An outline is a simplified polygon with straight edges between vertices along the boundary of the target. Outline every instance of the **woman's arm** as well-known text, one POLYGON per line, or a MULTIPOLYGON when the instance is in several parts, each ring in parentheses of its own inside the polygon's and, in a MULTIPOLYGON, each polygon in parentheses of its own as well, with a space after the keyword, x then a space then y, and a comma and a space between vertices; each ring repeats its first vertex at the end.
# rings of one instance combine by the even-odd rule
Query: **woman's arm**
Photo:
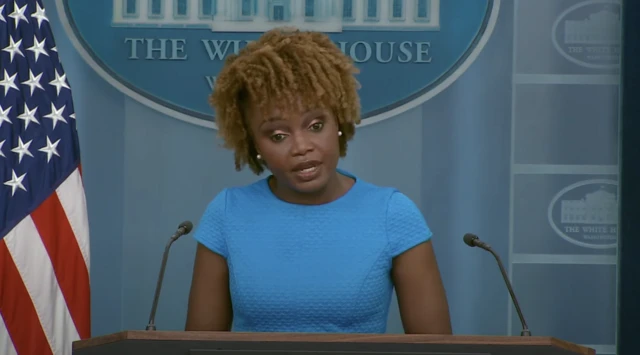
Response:
POLYGON ((410 334, 452 334, 448 304, 431 242, 430 240, 414 247, 397 256, 393 260, 392 276, 395 286, 401 318, 405 333, 410 334))
POLYGON ((198 242, 195 258, 192 281, 189 298, 185 330, 228 331, 231 329, 233 315, 229 287, 229 273, 226 261, 223 257, 213 252, 198 242))

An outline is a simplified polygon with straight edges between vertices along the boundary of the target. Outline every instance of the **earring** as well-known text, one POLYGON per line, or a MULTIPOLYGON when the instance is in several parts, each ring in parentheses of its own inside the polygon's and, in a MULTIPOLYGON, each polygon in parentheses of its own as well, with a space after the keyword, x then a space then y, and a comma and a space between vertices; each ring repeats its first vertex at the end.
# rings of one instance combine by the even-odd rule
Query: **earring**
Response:
POLYGON ((340 131, 338 131, 338 135, 341 136, 342 136, 342 132, 340 131))
POLYGON ((263 159, 262 158, 260 154, 257 154, 256 158, 259 160, 263 159))

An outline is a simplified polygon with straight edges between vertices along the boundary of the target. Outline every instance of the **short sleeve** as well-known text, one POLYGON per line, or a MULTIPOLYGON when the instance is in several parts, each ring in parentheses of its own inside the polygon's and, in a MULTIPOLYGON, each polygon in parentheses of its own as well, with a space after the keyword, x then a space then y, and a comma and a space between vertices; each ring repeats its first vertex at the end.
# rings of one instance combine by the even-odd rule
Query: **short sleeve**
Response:
POLYGON ((386 230, 389 241, 391 257, 395 257, 416 246, 431 239, 432 233, 425 220, 421 212, 412 200, 405 195, 397 191, 392 194, 389 200, 386 219, 386 230))
POLYGON ((228 257, 224 224, 226 208, 226 198, 227 190, 224 189, 210 202, 202 216, 194 234, 194 239, 212 251, 226 258, 228 257))

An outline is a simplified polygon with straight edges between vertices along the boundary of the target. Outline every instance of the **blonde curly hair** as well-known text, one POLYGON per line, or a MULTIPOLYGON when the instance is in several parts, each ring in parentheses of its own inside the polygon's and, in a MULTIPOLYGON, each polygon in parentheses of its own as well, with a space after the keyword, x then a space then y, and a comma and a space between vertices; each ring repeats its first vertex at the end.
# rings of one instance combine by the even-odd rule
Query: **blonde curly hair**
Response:
POLYGON ((267 110, 270 105, 276 104, 283 109, 302 106, 307 109, 322 107, 331 111, 337 119, 337 123, 341 132, 339 150, 341 158, 346 155, 347 143, 355 134, 355 125, 360 123, 360 101, 357 91, 360 85, 353 75, 359 73, 351 58, 345 55, 325 34, 288 28, 277 28, 264 33, 258 40, 251 42, 237 54, 229 55, 216 80, 214 89, 209 98, 209 103, 215 110, 219 136, 224 139, 224 146, 235 151, 235 167, 238 172, 246 163, 257 176, 264 171, 263 163, 256 157, 257 153, 244 112, 250 99, 262 110, 267 110))

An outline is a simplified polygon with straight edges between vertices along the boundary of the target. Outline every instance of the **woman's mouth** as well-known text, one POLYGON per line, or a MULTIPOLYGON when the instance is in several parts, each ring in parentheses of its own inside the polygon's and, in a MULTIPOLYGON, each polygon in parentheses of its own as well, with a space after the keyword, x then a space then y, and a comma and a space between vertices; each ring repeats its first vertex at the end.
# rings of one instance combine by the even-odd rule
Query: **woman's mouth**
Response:
POLYGON ((293 170, 298 179, 306 182, 312 180, 316 178, 320 171, 320 167, 321 163, 317 161, 309 161, 296 165, 293 170))

